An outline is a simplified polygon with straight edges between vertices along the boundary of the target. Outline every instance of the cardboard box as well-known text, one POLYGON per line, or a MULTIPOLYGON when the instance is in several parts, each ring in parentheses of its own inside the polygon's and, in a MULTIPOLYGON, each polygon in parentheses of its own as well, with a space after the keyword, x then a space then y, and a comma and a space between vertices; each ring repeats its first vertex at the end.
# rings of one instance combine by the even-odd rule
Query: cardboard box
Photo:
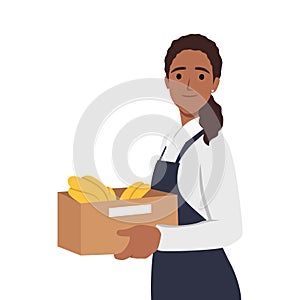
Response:
MULTIPOLYGON (((133 199, 129 201, 122 200, 88 203, 81 204, 69 196, 67 192, 58 192, 58 246, 81 255, 102 254, 112 254, 119 253, 128 245, 129 237, 116 235, 117 230, 131 227, 140 224, 155 226, 157 224, 178 225, 177 200, 177 195, 155 190, 150 190, 142 199, 133 199)), ((114 190, 117 196, 121 195, 125 188, 116 188, 114 190)))

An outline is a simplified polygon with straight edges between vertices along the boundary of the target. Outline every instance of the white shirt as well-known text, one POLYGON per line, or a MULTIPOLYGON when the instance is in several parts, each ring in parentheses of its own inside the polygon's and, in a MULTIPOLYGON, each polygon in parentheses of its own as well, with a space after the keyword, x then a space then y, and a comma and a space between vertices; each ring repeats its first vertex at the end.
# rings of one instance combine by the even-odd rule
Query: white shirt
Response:
MULTIPOLYGON (((202 136, 187 150, 181 159, 177 178, 179 191, 189 205, 204 217, 206 221, 193 224, 176 226, 164 225, 160 224, 156 226, 161 231, 161 238, 158 250, 163 251, 176 251, 199 250, 219 248, 226 246, 236 241, 242 235, 242 229, 240 208, 238 191, 234 167, 229 147, 220 130, 217 137, 210 141, 209 147, 204 142, 202 136)), ((182 127, 169 135, 169 140, 163 140, 162 150, 166 144, 167 147, 162 159, 166 161, 175 161, 184 143, 202 129, 199 123, 199 118, 195 118, 187 123, 182 127)))

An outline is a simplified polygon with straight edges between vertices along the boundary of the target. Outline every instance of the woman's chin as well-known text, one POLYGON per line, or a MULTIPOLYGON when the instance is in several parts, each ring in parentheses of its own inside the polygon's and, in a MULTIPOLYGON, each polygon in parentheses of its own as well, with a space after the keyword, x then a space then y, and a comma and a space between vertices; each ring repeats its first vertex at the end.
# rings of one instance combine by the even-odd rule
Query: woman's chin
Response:
POLYGON ((200 108, 198 109, 199 108, 194 109, 196 108, 191 108, 187 107, 177 106, 179 109, 181 114, 182 114, 187 117, 197 117, 199 116, 198 112, 200 108))

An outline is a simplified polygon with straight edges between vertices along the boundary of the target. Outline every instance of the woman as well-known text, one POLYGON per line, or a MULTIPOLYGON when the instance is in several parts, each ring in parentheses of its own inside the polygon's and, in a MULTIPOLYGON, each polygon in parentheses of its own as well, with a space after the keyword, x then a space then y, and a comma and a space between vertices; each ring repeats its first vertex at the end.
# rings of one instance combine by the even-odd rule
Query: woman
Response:
POLYGON ((166 85, 174 103, 179 109, 182 127, 175 135, 173 139, 173 144, 165 146, 160 158, 155 167, 151 184, 153 189, 176 193, 178 197, 178 210, 179 226, 158 225, 154 227, 139 225, 126 230, 120 230, 118 234, 130 236, 129 244, 123 252, 114 256, 119 259, 124 259, 130 257, 145 258, 153 253, 152 270, 152 300, 173 299, 226 299, 231 300, 240 299, 240 290, 235 274, 225 253, 223 247, 236 241, 241 236, 241 220, 238 193, 232 160, 229 149, 222 137, 221 130, 223 123, 221 108, 215 101, 211 94, 217 90, 221 74, 222 61, 216 44, 204 36, 190 34, 172 42, 165 58, 166 85))

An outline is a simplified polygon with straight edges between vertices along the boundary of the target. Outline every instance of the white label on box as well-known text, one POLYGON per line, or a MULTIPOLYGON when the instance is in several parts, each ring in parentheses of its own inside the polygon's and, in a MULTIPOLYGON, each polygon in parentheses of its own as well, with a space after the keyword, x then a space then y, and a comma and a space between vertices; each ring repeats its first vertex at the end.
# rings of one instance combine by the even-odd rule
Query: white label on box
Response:
POLYGON ((152 208, 151 204, 147 204, 143 205, 138 205, 122 206, 109 208, 109 217, 115 217, 126 216, 144 214, 149 214, 152 212, 152 208))

